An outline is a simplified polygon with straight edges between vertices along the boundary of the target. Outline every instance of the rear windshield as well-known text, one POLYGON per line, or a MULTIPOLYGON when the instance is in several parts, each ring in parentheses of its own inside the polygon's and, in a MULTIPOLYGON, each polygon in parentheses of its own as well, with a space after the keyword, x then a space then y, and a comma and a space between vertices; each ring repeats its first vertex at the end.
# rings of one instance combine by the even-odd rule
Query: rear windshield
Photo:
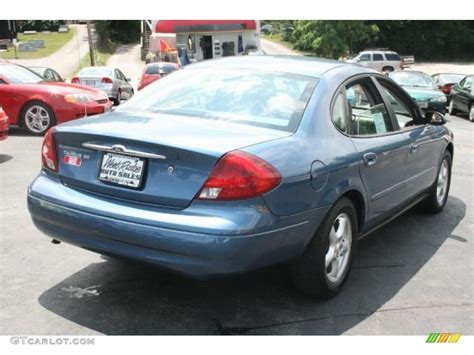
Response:
POLYGON ((266 72, 244 69, 200 69, 188 68, 176 72, 160 80, 147 90, 137 97, 119 108, 117 111, 162 113, 192 117, 199 119, 205 119, 225 121, 286 131, 294 131, 297 127, 311 95, 317 84, 317 79, 299 75, 276 72, 266 72))
POLYGON ((6 78, 10 83, 15 84, 32 84, 44 81, 42 77, 32 71, 21 66, 10 64, 2 64, 0 67, 0 75, 6 78))
POLYGON ((87 67, 89 68, 85 68, 80 71, 79 76, 97 76, 101 77, 106 76, 112 76, 112 71, 110 68, 94 67, 87 67))
POLYGON ((151 75, 168 74, 173 71, 177 69, 175 65, 173 64, 153 64, 155 65, 151 65, 147 66, 145 73, 151 75))
POLYGON ((386 60, 389 61, 400 61, 401 59, 399 55, 398 54, 390 53, 385 53, 386 60))
POLYGON ((430 89, 435 88, 433 80, 428 74, 422 73, 411 72, 401 71, 390 73, 390 77, 398 83, 399 85, 409 87, 429 88, 430 89))

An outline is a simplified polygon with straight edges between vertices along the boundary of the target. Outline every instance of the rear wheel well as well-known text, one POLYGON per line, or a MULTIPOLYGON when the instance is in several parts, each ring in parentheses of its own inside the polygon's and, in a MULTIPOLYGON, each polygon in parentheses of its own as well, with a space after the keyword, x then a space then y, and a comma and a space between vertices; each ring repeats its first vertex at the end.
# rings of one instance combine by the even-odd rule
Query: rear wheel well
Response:
POLYGON ((366 214, 365 209, 365 203, 362 195, 359 191, 355 190, 349 190, 340 198, 345 197, 349 198, 354 205, 357 215, 358 228, 359 234, 362 230, 364 225, 366 214))

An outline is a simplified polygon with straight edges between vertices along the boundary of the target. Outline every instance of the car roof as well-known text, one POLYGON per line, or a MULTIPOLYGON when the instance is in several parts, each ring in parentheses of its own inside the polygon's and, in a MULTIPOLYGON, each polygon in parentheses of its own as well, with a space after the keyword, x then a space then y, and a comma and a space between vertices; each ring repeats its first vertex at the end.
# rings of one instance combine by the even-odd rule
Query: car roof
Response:
POLYGON ((300 56, 276 56, 267 55, 263 56, 236 56, 219 59, 203 61, 186 67, 186 68, 230 68, 253 69, 264 71, 274 71, 320 78, 327 72, 336 68, 350 66, 360 68, 360 72, 372 72, 372 71, 357 64, 343 62, 339 61, 320 58, 300 56))

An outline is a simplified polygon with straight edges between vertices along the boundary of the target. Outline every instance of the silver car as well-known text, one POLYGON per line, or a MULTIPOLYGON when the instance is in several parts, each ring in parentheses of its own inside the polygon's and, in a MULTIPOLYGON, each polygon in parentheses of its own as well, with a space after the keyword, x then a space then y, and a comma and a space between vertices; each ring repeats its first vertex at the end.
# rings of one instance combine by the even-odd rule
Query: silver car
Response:
POLYGON ((133 96, 134 90, 130 83, 130 79, 125 77, 125 76, 119 69, 101 66, 96 67, 87 67, 82 69, 70 82, 85 85, 104 91, 113 102, 115 105, 119 105, 122 100, 126 100, 133 96))

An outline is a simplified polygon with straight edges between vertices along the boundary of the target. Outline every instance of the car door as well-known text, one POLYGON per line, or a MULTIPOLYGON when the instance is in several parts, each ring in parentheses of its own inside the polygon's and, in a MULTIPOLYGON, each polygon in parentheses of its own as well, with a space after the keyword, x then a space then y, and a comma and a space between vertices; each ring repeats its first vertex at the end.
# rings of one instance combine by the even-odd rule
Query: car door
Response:
POLYGON ((359 156, 360 174, 368 195, 370 203, 369 210, 369 220, 374 222, 382 218, 389 212, 404 202, 406 187, 404 183, 406 158, 409 150, 410 140, 408 136, 398 134, 399 127, 395 124, 375 83, 370 76, 363 76, 345 85, 345 93, 348 104, 349 117, 348 130, 352 141, 359 156))
POLYGON ((359 64, 366 67, 370 67, 371 63, 371 54, 369 53, 364 53, 359 56, 358 61, 359 64))
POLYGON ((120 85, 122 93, 122 98, 124 95, 127 100, 130 97, 131 93, 131 87, 123 73, 118 69, 116 69, 116 74, 117 76, 120 80, 120 85))
POLYGON ((384 66, 384 60, 385 60, 382 54, 380 53, 373 53, 372 55, 372 59, 373 63, 372 68, 378 70, 378 71, 382 71, 382 69, 384 66))
POLYGON ((458 100, 457 104, 458 108, 464 112, 468 112, 469 110, 469 103, 470 99, 471 91, 473 87, 473 77, 469 76, 468 76, 461 81, 459 87, 460 89, 457 94, 458 96, 458 100))
POLYGON ((388 79, 383 77, 377 77, 377 82, 380 86, 380 90, 384 96, 391 113, 395 118, 400 129, 400 134, 409 140, 409 152, 407 156, 405 181, 407 186, 407 197, 413 197, 422 192, 431 186, 435 180, 438 167, 439 158, 445 145, 443 138, 444 134, 440 128, 426 123, 426 121, 418 107, 414 104, 409 95, 388 79))

